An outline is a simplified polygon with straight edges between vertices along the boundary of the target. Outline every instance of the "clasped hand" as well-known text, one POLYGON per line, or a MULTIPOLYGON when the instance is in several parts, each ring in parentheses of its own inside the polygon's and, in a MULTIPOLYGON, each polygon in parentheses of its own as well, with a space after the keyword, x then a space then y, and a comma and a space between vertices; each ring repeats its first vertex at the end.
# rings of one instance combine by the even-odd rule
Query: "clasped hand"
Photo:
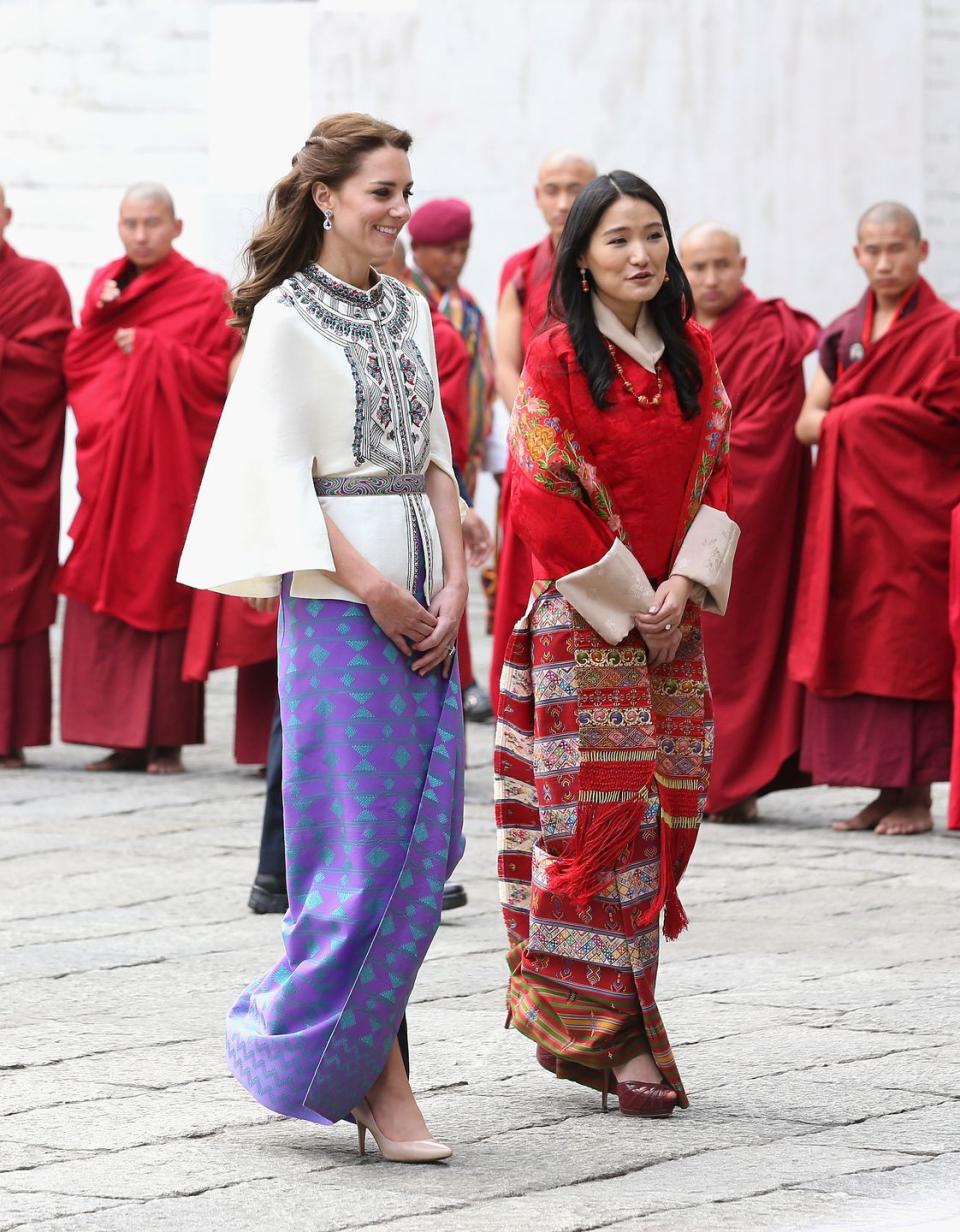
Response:
POLYGON ((648 660, 650 667, 670 662, 675 658, 682 638, 681 622, 693 585, 689 579, 678 574, 670 577, 658 587, 654 600, 648 611, 634 614, 634 622, 648 649, 648 660))
POLYGON ((366 599, 374 621, 406 657, 418 651, 421 656, 412 663, 412 669, 422 676, 438 665, 443 663, 443 676, 449 676, 453 658, 449 648, 455 644, 466 599, 466 584, 447 583, 434 597, 429 607, 425 607, 405 588, 383 579, 366 599))

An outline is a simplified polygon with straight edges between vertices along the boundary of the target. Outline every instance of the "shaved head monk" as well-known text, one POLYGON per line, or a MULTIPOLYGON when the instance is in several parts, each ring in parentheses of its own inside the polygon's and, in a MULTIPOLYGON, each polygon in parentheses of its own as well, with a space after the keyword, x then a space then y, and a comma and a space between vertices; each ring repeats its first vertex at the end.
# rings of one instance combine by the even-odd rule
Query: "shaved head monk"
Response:
MULTIPOLYGON (((555 250, 574 200, 586 183, 597 175, 593 161, 571 150, 558 150, 546 157, 539 168, 533 195, 548 229, 546 235, 532 246, 512 255, 504 264, 500 278, 500 294, 495 339, 497 393, 509 412, 514 405, 527 346, 546 321, 548 293, 553 274, 555 250)), ((496 709, 500 676, 509 635, 527 606, 533 575, 531 556, 510 525, 510 491, 512 464, 508 457, 501 485, 499 538, 500 548, 497 562, 490 689, 491 702, 496 709)))
POLYGON ((826 328, 819 343, 819 365, 795 430, 803 444, 818 445, 790 658, 791 674, 809 689, 801 760, 817 782, 880 789, 875 799, 853 816, 834 823, 837 830, 873 830, 886 836, 917 833, 931 829, 930 784, 949 778, 952 722, 951 681, 953 658, 948 618, 948 573, 951 511, 960 501, 960 314, 940 299, 919 272, 929 250, 915 215, 903 204, 885 201, 866 210, 858 225, 854 255, 869 284, 863 299, 826 328))
POLYGON ((0 770, 25 766, 24 747, 50 744, 51 682, 49 627, 55 619, 56 600, 52 587, 58 561, 60 482, 66 404, 62 356, 72 325, 70 298, 57 271, 46 263, 20 256, 5 237, 13 213, 0 185, 0 757, 0 770))
POLYGON ((88 770, 147 770, 156 774, 182 771, 181 747, 203 741, 203 685, 180 680, 192 593, 174 579, 202 471, 225 396, 229 364, 240 337, 229 328, 225 281, 184 259, 172 246, 183 229, 168 191, 161 184, 140 183, 128 190, 120 204, 118 231, 125 254, 96 273, 88 289, 79 326, 69 340, 65 358, 69 401, 77 421, 77 465, 80 506, 69 532, 74 546, 57 583, 67 600, 62 659, 61 729, 64 741, 112 748, 110 755, 88 765, 88 770))
POLYGON ((785 653, 792 619, 810 477, 810 458, 793 431, 804 398, 803 358, 814 349, 819 328, 815 320, 779 299, 760 300, 744 283, 747 262, 736 233, 718 223, 703 223, 689 230, 680 243, 680 258, 693 289, 696 320, 711 331, 718 367, 733 406, 730 459, 738 522, 743 529, 728 609, 732 621, 704 614, 703 636, 715 708, 715 752, 707 803, 708 819, 719 822, 750 822, 758 816, 757 797, 770 791, 802 784, 798 766, 803 714, 803 689, 788 678, 785 653))

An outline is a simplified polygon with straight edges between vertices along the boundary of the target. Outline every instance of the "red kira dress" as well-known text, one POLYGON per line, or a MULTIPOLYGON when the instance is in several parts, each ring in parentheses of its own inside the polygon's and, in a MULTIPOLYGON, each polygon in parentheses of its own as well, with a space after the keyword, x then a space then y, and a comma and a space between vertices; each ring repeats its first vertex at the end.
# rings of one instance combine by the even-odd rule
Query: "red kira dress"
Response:
MULTIPOLYGON (((705 377, 698 416, 684 420, 669 372, 661 359, 662 402, 641 406, 616 375, 604 410, 596 408, 565 327, 557 324, 533 340, 527 355, 510 433, 516 480, 512 496, 513 523, 534 557, 534 602, 510 639, 501 684, 495 756, 501 898, 510 948, 509 1006, 514 1026, 557 1056, 560 1077, 564 1058, 598 1069, 621 1064, 649 1048, 664 1077, 687 1102, 655 999, 660 913, 665 910, 665 934, 675 937, 686 922, 675 891, 692 851, 703 811, 712 746, 712 713, 703 657, 699 607, 689 602, 682 623, 683 639, 675 661, 652 669, 636 630, 616 647, 605 642, 557 591, 555 580, 601 560, 619 536, 655 584, 668 576, 687 529, 703 503, 725 511, 729 497, 728 441, 729 409, 707 332, 691 322, 687 327, 705 377)), ((655 396, 656 376, 617 349, 625 377, 640 395, 655 396)))

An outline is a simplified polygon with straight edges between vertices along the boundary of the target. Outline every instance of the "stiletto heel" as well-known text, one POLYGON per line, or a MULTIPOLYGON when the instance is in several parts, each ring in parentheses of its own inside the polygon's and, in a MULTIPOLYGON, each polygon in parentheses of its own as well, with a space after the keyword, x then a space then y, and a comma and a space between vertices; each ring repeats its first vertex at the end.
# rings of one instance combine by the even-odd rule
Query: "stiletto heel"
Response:
POLYGON ((358 1106, 351 1111, 358 1128, 359 1149, 361 1155, 365 1155, 365 1138, 367 1129, 372 1134, 383 1158, 393 1162, 412 1163, 436 1162, 450 1157, 453 1153, 450 1147, 431 1139, 398 1141, 390 1139, 380 1131, 368 1102, 365 1098, 358 1106))
POLYGON ((505 1030, 510 1028, 512 1020, 512 1008, 508 1008, 504 1025, 505 1030))
POLYGON ((602 1072, 601 1101, 603 1113, 608 1113, 608 1108, 609 1080, 611 1071, 605 1068, 602 1072))

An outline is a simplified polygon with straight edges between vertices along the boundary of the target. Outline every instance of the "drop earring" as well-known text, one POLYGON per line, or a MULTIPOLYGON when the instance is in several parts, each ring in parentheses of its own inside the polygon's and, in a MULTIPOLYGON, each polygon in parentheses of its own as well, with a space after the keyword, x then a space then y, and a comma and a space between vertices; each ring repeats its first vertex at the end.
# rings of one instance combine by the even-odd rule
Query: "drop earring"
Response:
POLYGON ((325 207, 322 211, 324 217, 323 228, 324 230, 329 231, 333 229, 333 211, 325 207))
POLYGON ((584 294, 589 293, 590 289, 589 283, 587 279, 587 272, 586 268, 580 267, 581 289, 584 294))

